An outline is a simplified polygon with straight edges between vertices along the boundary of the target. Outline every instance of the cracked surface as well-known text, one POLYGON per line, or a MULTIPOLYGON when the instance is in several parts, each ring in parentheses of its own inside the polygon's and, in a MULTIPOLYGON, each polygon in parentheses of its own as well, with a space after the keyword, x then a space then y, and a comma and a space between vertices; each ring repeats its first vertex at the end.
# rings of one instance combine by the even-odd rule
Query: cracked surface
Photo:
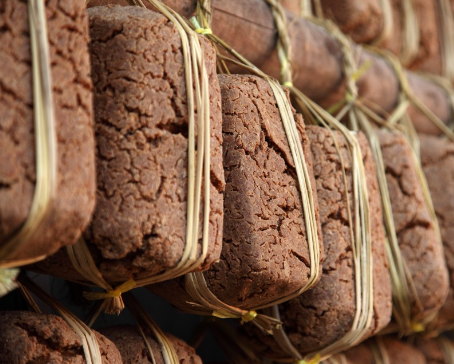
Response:
MULTIPOLYGON (((320 281, 313 289, 286 303, 280 305, 280 311, 285 330, 292 343, 302 354, 316 351, 343 337, 351 328, 355 312, 355 284, 345 190, 344 180, 342 176, 340 159, 329 131, 321 127, 307 126, 307 133, 311 143, 314 165, 314 173, 316 181, 325 253, 325 260, 323 264, 323 274, 320 281)), ((374 311, 371 327, 362 338, 365 339, 379 331, 389 323, 391 315, 391 290, 385 254, 384 237, 380 200, 373 159, 367 142, 363 134, 357 135, 362 150, 367 179, 372 229, 371 234, 372 240, 374 293, 373 298, 374 311)), ((335 132, 346 170, 350 202, 352 204, 351 162, 347 153, 345 140, 339 132, 335 132)), ((266 351, 268 356, 279 355, 280 350, 271 338, 261 337, 261 341, 267 345, 257 343, 259 351, 266 351), (270 353, 270 349, 275 353, 270 353)), ((258 334, 251 326, 247 326, 245 330, 258 334)))
MULTIPOLYGON (((84 234, 100 270, 106 279, 112 282, 120 282, 133 278, 152 275, 173 267, 180 261, 186 239, 188 116, 186 90, 180 37, 175 27, 164 16, 140 7, 109 6, 88 9, 90 23, 92 74, 95 90, 95 129, 97 145, 97 179, 98 183, 96 209, 91 224, 84 234)), ((210 89, 211 131, 211 205, 208 254, 200 269, 206 269, 219 258, 222 240, 224 174, 222 166, 222 142, 220 93, 215 68, 215 51, 208 42, 200 38, 204 50, 210 89)), ((59 258, 48 262, 48 266, 41 269, 75 280, 78 276, 74 269, 65 269, 65 258, 59 258)), ((202 217, 199 226, 199 240, 202 234, 202 217)))
MULTIPOLYGON (((48 221, 43 227, 42 232, 25 247, 16 253, 13 259, 23 259, 52 254, 61 247, 73 243, 88 223, 94 207, 95 191, 93 116, 88 41, 88 29, 84 0, 46 0, 46 12, 48 21, 51 69, 56 122, 58 166, 57 176, 58 190, 48 221)), ((0 109, 0 147, 2 155, 0 159, 0 241, 5 239, 22 225, 28 216, 35 187, 35 145, 28 7, 25 0, 5 0, 0 3, 0 109)))
POLYGON ((444 357, 443 352, 438 343, 436 339, 424 339, 426 340, 418 339, 415 344, 425 357, 427 364, 447 364, 444 357))
MULTIPOLYGON (((407 364, 427 364, 423 354, 418 350, 407 344, 391 337, 383 337, 381 338, 383 346, 386 350, 390 363, 407 364)), ((349 364, 376 364, 368 341, 362 344, 349 350, 344 353, 347 358, 349 364)))
POLYGON ((325 16, 336 22, 341 29, 343 33, 348 35, 357 43, 368 43, 378 38, 383 28, 383 11, 379 0, 346 0, 342 1, 332 0, 322 0, 321 2, 325 16))
MULTIPOLYGON (((115 344, 121 354, 124 364, 165 364, 161 349, 158 343, 150 333, 146 331, 147 340, 152 350, 155 362, 151 358, 147 347, 142 336, 136 327, 130 326, 116 326, 102 329, 99 331, 103 334, 115 344)), ((180 364, 202 364, 200 357, 196 354, 194 349, 183 341, 169 334, 165 335, 169 339, 175 350, 180 364)))
POLYGON ((441 233, 444 247, 444 255, 449 273, 450 283, 448 297, 439 314, 437 325, 442 326, 453 322, 454 318, 454 225, 453 227, 454 216, 454 143, 439 137, 432 136, 420 135, 421 151, 421 160, 431 194, 441 233))
POLYGON ((414 282, 417 293, 422 306, 419 309, 414 296, 410 294, 410 301, 412 306, 413 314, 424 317, 431 314, 442 306, 446 299, 449 287, 449 281, 442 248, 438 241, 437 233, 429 215, 429 211, 424 201, 422 188, 417 177, 413 159, 411 157, 411 149, 404 136, 398 135, 385 131, 381 131, 377 133, 380 141, 386 172, 387 181, 391 202, 398 242, 404 259, 414 282))
MULTIPOLYGON (((267 82, 254 76, 238 75, 219 75, 223 109, 224 164, 226 179, 226 188, 224 204, 224 238, 221 259, 208 270, 205 275, 210 290, 222 301, 234 306, 248 309, 272 303, 280 298, 293 293, 307 283, 310 268, 305 225, 296 174, 293 161, 272 90, 267 82)), ((185 292, 175 295, 175 289, 183 290, 181 284, 173 281, 150 287, 155 292, 165 297, 182 310, 191 299, 185 292)), ((312 159, 301 115, 295 114, 309 170, 312 175, 312 159)), ((312 178, 313 192, 316 196, 315 182, 312 178)), ((315 199, 317 222, 318 218, 318 205, 315 199)))
MULTIPOLYGON (((6 364, 81 364, 86 363, 81 340, 74 330, 59 316, 39 314, 30 312, 9 311, 0 313, 0 362, 6 364)), ((119 352, 113 343, 105 337, 94 331, 99 345, 103 364, 121 364, 122 360, 119 352)))

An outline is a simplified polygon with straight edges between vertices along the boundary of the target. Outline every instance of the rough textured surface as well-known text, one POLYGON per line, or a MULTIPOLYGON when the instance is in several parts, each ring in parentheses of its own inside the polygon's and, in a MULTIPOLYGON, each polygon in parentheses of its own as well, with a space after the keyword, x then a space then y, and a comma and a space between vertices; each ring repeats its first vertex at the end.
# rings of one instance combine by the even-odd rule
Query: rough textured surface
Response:
MULTIPOLYGON (((161 349, 158 343, 155 339, 153 335, 147 332, 146 337, 148 342, 151 347, 154 358, 156 362, 152 361, 149 351, 141 334, 136 327, 130 326, 117 326, 113 327, 109 327, 99 331, 112 341, 116 346, 121 354, 124 364, 164 364, 164 360, 161 349)), ((194 349, 183 341, 171 335, 166 334, 174 348, 181 364, 202 364, 200 357, 196 354, 194 349)))
MULTIPOLYGON (((310 273, 310 264, 299 188, 291 154, 272 90, 267 82, 254 76, 220 75, 223 110, 223 149, 226 184, 224 207, 224 238, 221 258, 205 275, 210 290, 221 300, 236 307, 251 308, 262 306, 293 293, 306 284, 310 273)), ((153 291, 163 296, 182 309, 191 298, 183 293, 176 295, 174 290, 182 286, 176 281, 151 287, 153 291)), ((310 174, 312 170, 312 159, 301 115, 295 114, 310 174)), ((312 180, 313 192, 316 196, 315 180, 312 180)), ((317 220, 318 216, 318 205, 315 199, 317 220)))
POLYGON ((334 21, 339 26, 343 33, 348 35, 357 43, 368 43, 373 41, 379 37, 382 31, 384 23, 384 17, 382 8, 379 0, 346 0, 342 1, 334 0, 322 0, 321 3, 323 10, 324 16, 334 21))
MULTIPOLYGON (((389 364, 427 364, 424 356, 420 351, 405 343, 396 339, 389 337, 385 337, 378 339, 382 341, 382 347, 384 348, 389 359, 389 364)), ((364 343, 345 352, 345 355, 348 360, 349 364, 376 364, 370 345, 376 345, 376 339, 372 339, 364 343)))
MULTIPOLYGON (((49 219, 39 236, 18 252, 11 258, 18 259, 34 258, 53 253, 62 246, 72 244, 81 233, 88 222, 94 207, 95 189, 93 114, 89 58, 87 17, 84 0, 45 0, 48 22, 51 66, 56 123, 58 156, 57 160, 58 166, 57 181, 58 185, 57 198, 53 205, 49 219)), ((5 239, 23 224, 29 213, 35 186, 35 141, 28 9, 26 0, 5 0, 0 3, 0 103, 0 242, 5 239)))
POLYGON ((439 313, 437 325, 442 327, 452 323, 454 320, 454 228, 453 224, 454 218, 454 143, 442 138, 438 137, 420 135, 421 149, 421 162, 427 179, 443 240, 445 258, 449 273, 451 283, 447 300, 439 313))
POLYGON ((435 339, 428 339, 424 340, 420 339, 416 341, 416 347, 422 352, 426 359, 427 364, 448 364, 448 361, 446 361, 442 350, 437 340, 435 339))
MULTIPOLYGON (((415 58, 412 63, 408 65, 408 68, 414 70, 423 70, 427 72, 440 73, 440 46, 437 25, 438 22, 436 14, 435 1, 419 0, 414 0, 413 2, 420 31, 420 37, 419 50, 415 58)), ((402 47, 403 37, 403 13, 401 0, 391 0, 393 16, 393 29, 388 38, 382 46, 398 56, 402 47)))
MULTIPOLYGON (((344 180, 342 176, 340 159, 329 131, 319 127, 307 126, 307 132, 310 140, 314 163, 314 174, 316 179, 325 252, 325 260, 323 264, 323 274, 321 280, 313 289, 286 303, 280 305, 281 318, 286 332, 294 346, 303 354, 316 351, 342 338, 351 328, 355 312, 355 279, 352 267, 352 255, 344 180)), ((371 327, 365 335, 364 339, 374 334, 387 325, 391 315, 391 300, 390 283, 385 254, 384 237, 380 200, 375 172, 375 167, 369 147, 364 135, 359 134, 358 139, 360 143, 367 177, 372 229, 372 247, 374 267, 374 311, 371 327)), ((345 140, 339 132, 335 133, 346 170, 350 204, 352 204, 351 162, 347 153, 345 140)), ((280 351, 272 340, 264 337, 260 339, 269 346, 258 344, 258 350, 266 351, 268 355, 279 355, 280 351), (270 347, 274 353, 269 352, 270 347)), ((253 329, 247 325, 248 330, 253 329)))
MULTIPOLYGON (((84 235, 90 246, 99 269, 107 280, 117 282, 158 273, 175 266, 180 260, 186 240, 188 116, 184 71, 180 37, 174 25, 163 16, 143 8, 113 6, 88 9, 90 19, 91 55, 95 93, 95 126, 97 145, 97 203, 92 222, 84 235)), ((208 254, 203 264, 203 270, 219 258, 222 237, 224 174, 222 165, 221 105, 219 87, 215 69, 215 51, 207 42, 202 41, 210 84, 211 130, 211 206, 208 254)), ((40 266, 42 270, 71 279, 79 277, 73 269, 65 269, 66 262, 62 256, 40 266)), ((202 233, 202 221, 199 225, 199 239, 202 233)))
MULTIPOLYGON (((79 364, 86 363, 81 340, 74 330, 61 318, 53 315, 36 314, 29 312, 10 311, 0 313, 0 362, 4 364, 79 364)), ((122 364, 120 353, 113 343, 98 333, 94 331, 99 345, 103 364, 122 364)))
POLYGON ((423 192, 417 176, 414 161, 411 156, 411 149, 404 136, 381 130, 378 134, 382 150, 393 213, 398 242, 407 266, 414 282, 421 306, 419 308, 414 296, 410 296, 413 313, 417 317, 424 317, 439 309, 445 302, 449 287, 449 281, 441 244, 439 244, 436 230, 423 197, 423 192))

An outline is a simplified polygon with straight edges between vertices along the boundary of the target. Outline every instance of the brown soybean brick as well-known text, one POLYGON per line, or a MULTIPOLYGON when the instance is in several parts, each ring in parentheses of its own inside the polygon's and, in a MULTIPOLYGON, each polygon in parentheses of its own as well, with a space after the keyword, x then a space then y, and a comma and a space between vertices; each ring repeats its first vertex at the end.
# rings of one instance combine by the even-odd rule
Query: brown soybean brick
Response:
POLYGON ((420 351, 406 343, 391 337, 385 337, 378 339, 372 339, 360 345, 348 350, 344 354, 350 364, 375 364, 376 362, 372 353, 371 345, 377 346, 376 340, 381 340, 382 347, 386 352, 382 354, 387 355, 390 364, 426 364, 426 360, 424 356, 420 351))
MULTIPOLYGON (((47 20, 57 144, 57 194, 51 209, 49 220, 45 223, 39 235, 16 253, 11 259, 29 259, 51 254, 63 246, 73 244, 88 223, 94 207, 95 189, 93 114, 88 43, 87 17, 84 0, 45 0, 47 20)), ((26 0, 2 0, 0 4, 0 120, 0 245, 25 222, 30 210, 36 182, 34 114, 28 8, 26 0)))
MULTIPOLYGON (((407 67, 414 70, 423 69, 428 72, 432 67, 432 73, 436 70, 430 65, 433 59, 439 57, 440 49, 437 25, 438 22, 436 13, 435 0, 414 0, 413 3, 420 33, 419 49, 415 58, 407 67), (426 62, 429 66, 423 66, 426 62)), ((400 51, 404 40, 403 17, 402 0, 391 0, 392 11, 393 15, 393 29, 388 38, 383 43, 381 47, 386 48, 396 55, 400 55, 400 51)))
POLYGON ((441 232, 444 248, 444 254, 451 282, 448 295, 446 302, 441 309, 438 316, 437 325, 442 327, 451 324, 454 320, 454 228, 452 224, 454 220, 454 143, 446 139, 434 136, 424 135, 420 135, 421 153, 421 160, 428 184, 441 232))
POLYGON ((437 339, 418 339, 415 344, 415 345, 422 353, 425 356, 427 364, 447 364, 451 362, 445 359, 444 353, 437 339))
MULTIPOLYGON (((302 203, 292 157, 273 93, 269 83, 255 76, 241 75, 219 75, 222 98, 223 122, 223 151, 226 180, 226 189, 224 197, 224 233, 223 248, 220 261, 214 264, 205 274, 208 287, 221 301, 237 307, 248 309, 269 304, 296 291, 307 283, 310 272, 310 265, 302 203)), ((150 286, 153 291, 163 296, 175 305, 183 309, 191 299, 181 287, 181 280, 150 286), (180 294, 174 294, 179 288, 180 294)), ((312 173, 312 160, 301 114, 294 114, 304 149, 308 170, 312 173)), ((315 197, 315 183, 312 178, 313 193, 315 197)), ((318 206, 315 198, 317 221, 318 217, 318 206)))
MULTIPOLYGON (((38 314, 30 312, 9 311, 0 313, 0 362, 4 364, 48 363, 57 364, 81 364, 86 363, 84 351, 80 337, 62 318, 52 315, 38 314)), ((123 364, 119 351, 112 342, 102 335, 93 330, 99 346, 103 364, 123 364)))
MULTIPOLYGON (((129 279, 152 275, 176 266, 181 259, 186 239, 188 114, 181 39, 175 26, 162 15, 139 7, 108 6, 88 9, 91 41, 90 49, 93 70, 95 117, 95 132, 97 144, 97 196, 96 207, 92 222, 84 234, 99 270, 109 282, 122 282, 129 279)), ((204 52, 210 88, 211 150, 211 183, 208 254, 201 268, 206 269, 219 258, 222 240, 224 174, 222 166, 222 146, 220 93, 215 67, 215 51, 207 41, 200 37, 204 52)), ((37 269, 72 280, 80 278, 69 262, 66 251, 58 256, 42 263, 37 269)), ((202 220, 199 226, 199 255, 201 250, 202 220)))
POLYGON ((449 290, 449 281, 442 246, 439 242, 437 232, 424 199, 422 187, 417 176, 414 161, 411 155, 411 148, 404 136, 386 131, 378 131, 378 135, 384 161, 387 181, 398 242, 404 259, 413 280, 415 288, 422 308, 418 308, 415 298, 410 291, 410 300, 413 314, 417 317, 426 317, 441 308, 445 301, 449 290))
POLYGON ((357 43, 370 43, 379 37, 383 29, 384 23, 384 13, 381 4, 381 0, 346 0, 342 1, 332 0, 321 0, 324 16, 332 20, 339 26, 343 33, 348 35, 357 43))
MULTIPOLYGON (((356 309, 355 296, 355 282, 345 187, 340 158, 330 131, 321 127, 307 126, 307 132, 311 145, 319 204, 325 254, 322 278, 314 288, 279 306, 284 329, 295 348, 302 354, 317 351, 342 338, 351 329, 356 309)), ((381 330, 389 323, 391 316, 391 289, 385 250, 385 242, 380 199, 374 161, 366 139, 360 132, 357 137, 360 144, 366 173, 370 210, 372 252, 373 256, 373 299, 374 311, 371 326, 362 339, 366 339, 381 330)), ((346 141, 340 132, 334 132, 346 171, 350 205, 353 206, 351 161, 347 149, 346 141)), ((278 356, 283 354, 271 338, 261 336, 262 343, 255 342, 256 348, 268 356, 278 356)), ((251 336, 258 335, 251 326, 245 326, 251 336)))
MULTIPOLYGON (((108 327, 100 330, 100 332, 113 342, 116 346, 121 354, 123 360, 123 364, 165 364, 161 349, 159 344, 151 333, 145 331, 146 338, 151 348, 155 361, 152 361, 150 354, 143 337, 136 327, 130 326, 117 326, 113 327, 108 327)), ((196 354, 194 349, 183 341, 167 333, 166 336, 175 350, 180 363, 189 364, 202 364, 200 357, 196 354)))

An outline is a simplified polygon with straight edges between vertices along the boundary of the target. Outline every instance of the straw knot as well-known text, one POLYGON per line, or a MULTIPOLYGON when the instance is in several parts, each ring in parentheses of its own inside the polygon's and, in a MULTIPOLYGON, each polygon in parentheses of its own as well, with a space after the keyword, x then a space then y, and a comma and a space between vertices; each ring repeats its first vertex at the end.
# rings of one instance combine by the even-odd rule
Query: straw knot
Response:
POLYGON ((257 317, 257 312, 253 310, 249 311, 241 317, 241 322, 242 324, 245 323, 252 321, 257 317))
POLYGON ((213 34, 212 30, 209 28, 198 28, 194 30, 197 32, 197 33, 202 35, 213 34))
POLYGON ((119 286, 118 286, 113 290, 108 291, 104 292, 83 292, 83 296, 88 300, 100 300, 112 298, 116 298, 121 297, 122 294, 127 292, 134 288, 136 286, 136 282, 133 280, 128 280, 128 281, 119 286))
POLYGON ((288 82, 284 82, 282 85, 286 87, 290 87, 289 88, 294 86, 292 82, 286 81, 288 82))
POLYGON ((425 329, 424 325, 422 323, 418 322, 412 324, 412 331, 415 333, 419 333, 424 331, 425 329))

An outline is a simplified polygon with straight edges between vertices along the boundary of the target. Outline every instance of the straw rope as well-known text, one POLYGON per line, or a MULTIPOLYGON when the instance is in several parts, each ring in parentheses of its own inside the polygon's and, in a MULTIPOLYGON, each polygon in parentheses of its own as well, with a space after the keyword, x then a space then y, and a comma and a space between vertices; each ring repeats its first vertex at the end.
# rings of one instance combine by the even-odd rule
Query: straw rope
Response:
POLYGON ((19 269, 0 269, 0 298, 7 294, 16 288, 17 288, 17 284, 15 280, 20 271, 19 269))
POLYGON ((381 31, 378 37, 371 42, 371 44, 378 46, 382 45, 390 36, 393 30, 394 26, 393 14, 391 5, 390 0, 381 0, 379 1, 383 14, 383 26, 381 31))
POLYGON ((12 260, 15 254, 24 248, 38 236, 49 217, 53 202, 57 193, 57 148, 51 74, 49 47, 47 32, 45 5, 43 0, 28 0, 28 9, 29 15, 32 68, 34 119, 35 145, 36 171, 36 183, 31 205, 27 218, 21 227, 11 235, 0 241, 0 269, 14 268, 42 260, 47 256, 37 256, 24 260, 12 260))
MULTIPOLYGON (((344 71, 347 84, 347 92, 343 107, 336 117, 340 121, 348 112, 350 127, 354 130, 360 130, 364 132, 369 141, 375 162, 382 203, 383 216, 387 240, 386 248, 389 261, 393 295, 393 312, 401 334, 409 335, 414 332, 422 331, 434 318, 434 314, 423 317, 423 307, 418 297, 414 283, 401 252, 397 238, 382 153, 376 131, 372 124, 373 122, 395 133, 402 133, 406 136, 413 148, 412 156, 420 184, 422 188, 426 205, 431 213, 434 225, 440 238, 438 226, 433 206, 425 177, 419 161, 419 139, 413 125, 405 113, 411 102, 419 108, 421 103, 413 94, 409 95, 409 86, 399 62, 393 57, 395 63, 394 68, 401 67, 397 72, 398 78, 404 85, 399 96, 399 104, 387 120, 381 118, 370 110, 360 101, 356 84, 358 77, 358 71, 349 39, 345 36, 331 23, 326 22, 325 26, 338 41, 341 47, 344 58, 344 71), (414 298, 415 304, 418 309, 418 313, 413 315, 410 297, 414 298)), ((439 119, 437 124, 445 125, 439 119)))
POLYGON ((389 357, 388 353, 381 337, 380 336, 372 338, 368 343, 367 343, 372 353, 373 358, 375 364, 391 364, 391 361, 389 357))
MULTIPOLYGON (((368 139, 376 167, 377 180, 379 186, 386 237, 386 251, 388 256, 392 287, 393 299, 393 312, 401 330, 406 333, 412 332, 420 325, 411 318, 410 292, 417 300, 416 291, 410 275, 407 268, 398 243, 390 197, 387 183, 385 166, 376 130, 372 125, 370 120, 377 120, 378 116, 374 116, 372 112, 360 102, 356 82, 361 75, 360 69, 357 68, 350 41, 334 24, 326 22, 323 26, 337 39, 343 54, 343 65, 346 82, 346 96, 344 102, 338 105, 340 109, 335 119, 342 120, 348 113, 348 121, 352 130, 362 130, 368 139)), ((397 107, 391 118, 399 120, 403 117, 406 109, 397 107)), ((387 121, 383 120, 382 126, 387 125, 387 121)), ((399 132, 394 128, 388 128, 395 132, 399 132)))
MULTIPOLYGON (((369 329, 372 322, 373 304, 372 260, 370 234, 370 220, 366 180, 361 150, 355 136, 336 119, 309 99, 293 86, 292 82, 291 61, 291 51, 290 42, 287 30, 285 15, 280 4, 274 0, 266 0, 274 14, 278 37, 277 51, 281 66, 281 83, 288 87, 298 110, 302 112, 306 120, 318 125, 326 126, 330 131, 335 141, 336 147, 339 153, 338 144, 332 130, 339 130, 346 140, 352 162, 352 169, 354 212, 354 218, 352 217, 349 203, 347 181, 343 161, 342 164, 349 216, 355 277, 355 302, 357 308, 351 329, 343 338, 322 349, 317 353, 311 353, 305 356, 301 355, 288 338, 283 328, 275 330, 274 335, 277 341, 287 354, 298 363, 316 363, 346 349, 360 341, 364 335, 369 329)), ((274 318, 280 319, 279 308, 275 305, 272 310, 274 318)), ((323 23, 319 20, 313 21, 317 23, 323 23)))
MULTIPOLYGON (((128 281, 114 288, 103 278, 96 265, 84 240, 80 239, 76 245, 67 248, 68 255, 75 269, 91 284, 102 288, 107 292, 88 292, 84 295, 90 300, 107 300, 104 306, 107 313, 118 313, 125 307, 121 295, 131 289, 175 278, 197 269, 204 262, 208 252, 210 204, 210 122, 209 83, 202 49, 197 35, 180 15, 157 0, 146 0, 174 24, 181 38, 184 63, 188 110, 188 187, 186 240, 181 259, 176 266, 156 275, 128 281), (200 206, 203 201, 203 221, 201 254, 197 258, 199 242, 199 224, 200 206), (195 128, 196 122, 198 134, 196 141, 195 128), (194 113, 197 109, 197 117, 194 113)), ((146 6, 141 0, 132 0, 135 5, 146 6)))
POLYGON ((81 321, 75 315, 45 292, 32 281, 24 275, 20 275, 17 281, 31 307, 38 313, 42 313, 34 300, 31 294, 32 293, 57 312, 76 333, 81 340, 83 348, 86 364, 102 364, 103 362, 102 357, 96 336, 90 328, 81 321))
POLYGON ((454 364, 454 344, 449 340, 445 337, 441 336, 435 339, 443 353, 445 364, 454 364))
POLYGON ((438 0, 435 2, 438 21, 438 25, 442 59, 442 73, 450 82, 454 81, 454 18, 452 9, 449 0, 438 0))
POLYGON ((239 54, 219 38, 211 32, 207 11, 210 7, 210 1, 200 1, 198 8, 197 16, 190 19, 197 33, 202 34, 215 45, 227 51, 233 58, 218 54, 218 59, 223 62, 230 62, 241 66, 250 72, 266 80, 269 84, 275 97, 294 162, 297 176, 299 189, 301 194, 310 262, 310 273, 308 283, 293 293, 261 307, 245 310, 225 304, 214 295, 208 288, 204 275, 200 272, 187 274, 185 280, 186 289, 194 301, 190 311, 199 314, 212 315, 223 318, 236 318, 241 319, 242 323, 251 322, 266 332, 270 332, 280 325, 279 321, 265 315, 259 314, 255 310, 288 300, 299 295, 306 290, 311 288, 317 281, 320 269, 320 251, 316 217, 310 178, 305 159, 301 142, 292 111, 291 107, 283 90, 278 82, 265 74, 239 54))
POLYGON ((145 343, 153 363, 156 364, 153 352, 146 336, 146 334, 142 327, 143 324, 146 327, 156 340, 160 348, 163 358, 165 364, 181 364, 176 351, 172 343, 151 317, 139 303, 133 295, 132 293, 128 292, 125 296, 127 306, 134 317, 136 321, 138 328, 145 343))
POLYGON ((414 60, 419 52, 420 38, 420 29, 417 16, 414 5, 413 0, 401 0, 401 12, 403 24, 403 36, 401 48, 399 57, 403 65, 407 66, 411 64, 414 60))

